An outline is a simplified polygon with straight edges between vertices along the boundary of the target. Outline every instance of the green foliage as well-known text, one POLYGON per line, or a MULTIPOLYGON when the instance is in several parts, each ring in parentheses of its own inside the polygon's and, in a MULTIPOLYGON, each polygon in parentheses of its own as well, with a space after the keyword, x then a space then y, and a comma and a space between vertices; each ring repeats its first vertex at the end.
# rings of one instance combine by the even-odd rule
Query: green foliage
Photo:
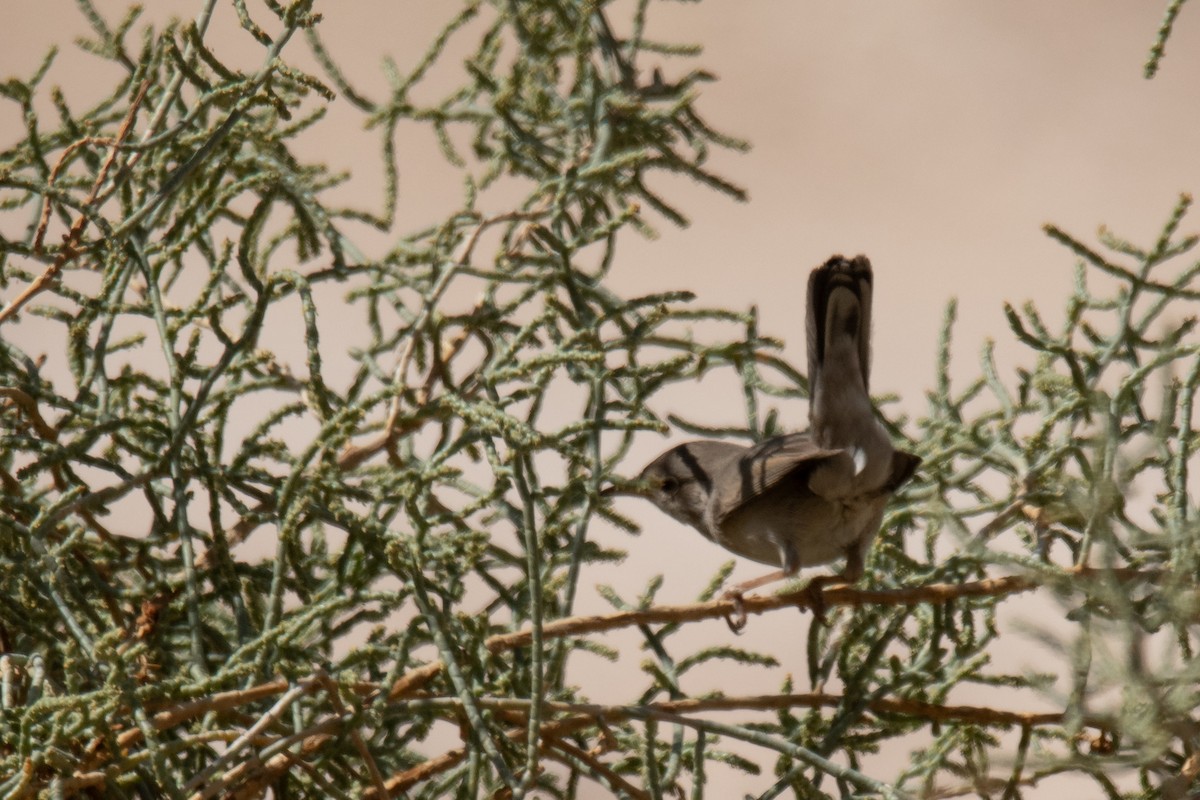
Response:
MULTIPOLYGON (((697 87, 711 75, 678 65, 698 49, 644 37, 647 0, 613 23, 601 2, 464 2, 411 71, 388 62, 382 100, 355 88, 322 43, 315 2, 233 4, 262 67, 246 75, 207 31, 216 0, 206 0, 194 21, 145 30, 133 46, 136 10, 114 25, 80 0, 94 35, 80 44, 123 76, 106 99, 81 112, 51 89, 52 119, 38 114, 53 57, 0 92, 22 112, 24 134, 0 159, 0 249, 0 583, 0 791, 6 796, 360 796, 586 796, 598 786, 618 796, 702 796, 715 771, 742 770, 761 796, 915 796, 954 792, 1013 797, 1049 774, 1082 772, 1112 796, 1186 792, 1195 752, 1198 542, 1187 482, 1197 444, 1192 419, 1200 353, 1174 311, 1198 298, 1197 267, 1174 267, 1197 240, 1179 236, 1186 200, 1148 250, 1102 234, 1109 256, 1054 228, 1048 232, 1079 256, 1076 287, 1058 330, 1033 305, 1007 311, 1014 334, 1034 357, 1011 381, 985 348, 981 377, 957 389, 949 378, 951 306, 927 416, 890 423, 897 438, 915 430, 923 474, 893 505, 868 569, 872 594, 831 610, 831 627, 809 626, 806 693, 766 694, 758 674, 779 658, 723 642, 683 645, 686 608, 647 622, 661 579, 630 603, 606 588, 614 617, 570 621, 585 568, 622 557, 591 537, 600 520, 635 530, 598 491, 621 474, 632 437, 653 430, 715 431, 662 408, 661 391, 723 371, 737 388, 746 423, 715 432, 751 440, 777 432, 779 410, 804 396, 807 384, 750 312, 697 308, 686 292, 622 298, 607 281, 619 238, 687 220, 667 174, 740 198, 741 190, 705 167, 710 149, 744 146, 707 125, 697 109, 697 87), (953 706, 971 685, 1052 691, 1046 675, 1004 675, 989 665, 1003 639, 996 615, 1013 591, 1040 583, 1056 591, 1075 626, 1061 715, 953 706), (334 100, 354 107, 379 138, 383 209, 343 208, 329 198, 347 178, 298 155, 334 100), (463 187, 461 204, 425 230, 397 230, 398 129, 407 122, 429 127, 463 187), (596 706, 568 668, 575 650, 617 657, 603 630, 633 627, 643 640, 645 684, 626 688, 624 705, 596 706), (689 677, 721 662, 734 665, 756 692, 693 696, 689 677), (887 745, 913 751, 902 775, 879 775, 871 757, 887 745), (467 53, 441 100, 421 100, 454 51, 467 53), (290 58, 302 37, 322 70, 311 75, 290 58), (906 593, 926 584, 944 585, 936 603, 906 593), (979 583, 1009 573, 1023 583, 979 583), (1115 686, 1118 703, 1094 699, 1115 686)), ((709 613, 727 569, 703 592, 695 614, 709 613)))

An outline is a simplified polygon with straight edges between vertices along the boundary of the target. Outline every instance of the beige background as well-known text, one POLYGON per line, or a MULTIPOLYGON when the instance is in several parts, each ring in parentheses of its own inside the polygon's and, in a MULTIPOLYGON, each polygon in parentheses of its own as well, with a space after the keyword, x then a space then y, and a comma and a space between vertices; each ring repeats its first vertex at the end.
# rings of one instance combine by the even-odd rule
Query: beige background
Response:
MULTIPOLYGON (((1200 187, 1195 135, 1200 128, 1200 18, 1185 9, 1158 78, 1146 82, 1140 73, 1166 0, 1063 0, 838 2, 749 0, 653 6, 648 34, 664 39, 703 42, 701 64, 721 78, 703 89, 702 109, 715 127, 753 142, 749 155, 717 154, 717 170, 749 189, 751 201, 743 205, 681 182, 666 193, 694 220, 687 231, 661 225, 658 241, 625 240, 613 276, 618 288, 630 293, 689 287, 706 304, 760 307, 763 331, 785 338, 794 361, 802 359, 802 296, 807 270, 834 252, 869 254, 877 270, 875 391, 899 393, 903 411, 919 415, 932 380, 937 330, 948 298, 960 298, 956 354, 960 374, 971 375, 984 337, 999 339, 1002 373, 1015 359, 1001 311, 1002 301, 1037 300, 1055 319, 1071 277, 1073 257, 1039 230, 1050 220, 1087 239, 1102 222, 1134 242, 1150 244, 1180 193, 1200 187)), ((451 5, 444 2, 343 2, 326 6, 325 40, 355 83, 378 96, 385 86, 377 68, 388 52, 404 67, 415 63, 451 5)), ((604 582, 622 585, 630 595, 654 572, 666 573, 663 602, 689 601, 726 556, 673 522, 629 506, 648 526, 641 540, 618 539, 631 553, 626 565, 584 576, 581 609, 603 610, 589 587, 604 582)), ((87 31, 82 18, 68 0, 5 0, 0 75, 29 75, 48 46, 87 31)), ((459 187, 440 184, 435 159, 406 158, 403 149, 399 230, 415 228, 457 200, 459 187)), ((378 163, 375 141, 344 108, 303 156, 349 169, 378 163)), ((752 621, 744 646, 788 642, 778 676, 794 668, 802 689, 805 620, 789 613, 752 621)), ((89 98, 89 78, 107 87, 116 73, 66 46, 47 82, 64 85, 69 99, 80 106, 89 98)), ((636 656, 617 669, 581 667, 577 679, 598 700, 627 701, 626 678, 640 683, 636 656)), ((228 5, 220 7, 211 37, 236 53, 245 40, 228 5)), ((702 673, 692 691, 724 686, 727 691, 775 691, 779 683, 737 688, 738 675, 702 673)), ((340 191, 378 208, 379 177, 368 172, 340 191)), ((147 19, 192 15, 198 1, 152 0, 147 19)), ((7 147, 19 136, 21 118, 7 102, 0 106, 0 145, 7 147)), ((1044 665, 1047 654, 1033 648, 1008 651, 1009 666, 1044 665)), ((713 623, 688 632, 694 643, 727 637, 723 624, 713 623)), ((745 785, 731 774, 715 776, 731 789, 762 790, 771 782, 763 776, 745 785)), ((40 333, 29 319, 5 334, 31 344, 40 333)), ((633 460, 654 456, 665 443, 647 436, 633 460)), ((106 0, 96 5, 113 16, 125 3, 106 0)), ((734 577, 751 577, 761 568, 741 563, 734 577)), ((692 415, 720 419, 721 409, 699 408, 692 415)), ((663 60, 667 78, 686 67, 663 60)), ((618 644, 636 644, 636 635, 614 637, 618 644)), ((292 57, 306 49, 296 40, 292 57)))

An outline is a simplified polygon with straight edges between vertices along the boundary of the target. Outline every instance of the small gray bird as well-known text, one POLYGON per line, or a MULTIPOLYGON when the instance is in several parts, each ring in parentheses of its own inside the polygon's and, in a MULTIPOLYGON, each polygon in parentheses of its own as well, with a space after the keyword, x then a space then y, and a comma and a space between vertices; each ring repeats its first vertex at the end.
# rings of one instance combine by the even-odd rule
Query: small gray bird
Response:
POLYGON ((857 581, 862 575, 866 554, 880 527, 887 499, 912 476, 921 460, 915 455, 895 449, 877 417, 868 392, 872 273, 868 258, 835 256, 811 273, 808 286, 807 327, 810 394, 810 428, 808 432, 777 436, 750 447, 717 440, 693 441, 674 447, 653 460, 629 486, 608 488, 606 495, 630 494, 648 499, 661 510, 734 553, 781 569, 730 588, 724 596, 735 601, 735 616, 728 621, 736 632, 746 625, 741 599, 744 592, 795 574, 799 568, 824 564, 845 555, 847 565, 839 575, 814 577, 808 589, 815 613, 823 620, 822 585, 857 581))

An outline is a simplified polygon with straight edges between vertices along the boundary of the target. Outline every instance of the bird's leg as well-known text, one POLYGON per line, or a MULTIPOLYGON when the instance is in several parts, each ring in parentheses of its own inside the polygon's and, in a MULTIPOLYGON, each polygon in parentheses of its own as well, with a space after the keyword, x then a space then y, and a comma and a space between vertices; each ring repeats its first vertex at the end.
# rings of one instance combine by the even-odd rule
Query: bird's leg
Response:
POLYGON ((828 622, 825 614, 827 607, 823 594, 824 587, 830 585, 851 585, 855 583, 861 578, 864 571, 864 563, 863 554, 859 546, 856 542, 846 550, 846 565, 842 572, 832 575, 822 575, 816 576, 809 582, 804 591, 815 618, 820 624, 828 626, 828 622))
POLYGON ((785 540, 778 543, 780 551, 781 569, 735 585, 723 592, 723 598, 733 602, 733 614, 725 616, 727 623, 734 634, 740 634, 748 621, 744 605, 744 594, 756 588, 794 576, 799 569, 799 554, 791 543, 785 540))
POLYGON ((744 593, 791 576, 784 570, 777 570, 760 577, 740 583, 726 590, 723 594, 723 599, 732 601, 733 605, 732 615, 726 615, 727 624, 734 633, 740 634, 747 622, 747 617, 744 605, 744 593))

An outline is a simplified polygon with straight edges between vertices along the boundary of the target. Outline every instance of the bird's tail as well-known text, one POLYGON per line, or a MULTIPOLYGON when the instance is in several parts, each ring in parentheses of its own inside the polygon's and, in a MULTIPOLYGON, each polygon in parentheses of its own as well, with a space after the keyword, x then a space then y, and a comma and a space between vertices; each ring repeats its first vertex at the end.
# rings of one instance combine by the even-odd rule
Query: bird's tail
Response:
POLYGON ((808 290, 807 329, 810 390, 814 398, 824 393, 831 400, 850 387, 831 387, 829 383, 849 381, 865 396, 869 390, 871 305, 873 277, 869 259, 860 255, 851 260, 836 255, 810 274, 808 290))
MULTIPOLYGON (((861 256, 851 259, 835 256, 811 273, 808 290, 807 326, 810 392, 810 428, 818 444, 823 447, 846 447, 854 449, 858 458, 881 454, 891 446, 885 435, 879 431, 869 393, 871 304, 872 300, 872 269, 867 257, 861 256)), ((861 471, 863 464, 856 461, 856 469, 861 471)))

